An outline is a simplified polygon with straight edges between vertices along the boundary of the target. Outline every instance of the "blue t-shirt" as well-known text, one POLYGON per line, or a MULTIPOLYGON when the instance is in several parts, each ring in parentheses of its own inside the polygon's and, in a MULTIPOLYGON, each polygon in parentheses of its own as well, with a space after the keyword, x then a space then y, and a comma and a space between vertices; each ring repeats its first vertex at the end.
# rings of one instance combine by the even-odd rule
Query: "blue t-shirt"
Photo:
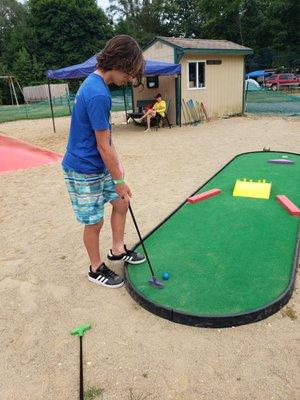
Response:
POLYGON ((63 159, 62 164, 64 168, 87 174, 100 173, 106 169, 105 165, 97 148, 97 144, 95 134, 95 130, 111 130, 110 118, 111 102, 111 98, 109 89, 102 77, 92 72, 85 80, 80 87, 76 95, 73 108, 68 142, 66 152, 63 159))

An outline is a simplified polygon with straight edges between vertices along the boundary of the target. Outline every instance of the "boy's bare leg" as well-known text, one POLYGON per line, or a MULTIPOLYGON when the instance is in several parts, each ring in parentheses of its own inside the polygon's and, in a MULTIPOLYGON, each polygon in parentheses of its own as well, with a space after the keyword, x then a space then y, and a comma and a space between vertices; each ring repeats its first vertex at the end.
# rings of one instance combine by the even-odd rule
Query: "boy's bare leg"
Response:
POLYGON ((150 111, 148 115, 147 113, 147 129, 150 130, 151 126, 151 118, 155 116, 156 115, 156 111, 151 110, 151 113, 150 111))
POLYGON ((152 110, 151 109, 147 111, 140 119, 141 122, 144 118, 148 117, 148 115, 152 113, 152 110))
POLYGON ((147 128, 150 129, 151 125, 151 120, 152 116, 153 115, 149 114, 147 116, 147 128))
POLYGON ((114 255, 118 255, 124 253, 124 235, 126 218, 126 214, 128 209, 128 204, 124 201, 120 199, 116 200, 113 200, 111 203, 113 207, 112 210, 111 217, 112 239, 113 237, 112 251, 114 255))
POLYGON ((99 222, 99 223, 91 225, 85 225, 84 229, 83 238, 84 243, 89 256, 91 265, 91 269, 95 272, 101 263, 100 251, 99 242, 99 237, 101 229, 103 225, 103 220, 99 222))

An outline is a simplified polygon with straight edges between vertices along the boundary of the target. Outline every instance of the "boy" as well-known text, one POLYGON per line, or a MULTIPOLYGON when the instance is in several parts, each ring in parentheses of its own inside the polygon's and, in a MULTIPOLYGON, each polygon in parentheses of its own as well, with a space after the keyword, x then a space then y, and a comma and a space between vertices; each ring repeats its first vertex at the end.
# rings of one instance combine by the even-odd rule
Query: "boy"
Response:
POLYGON ((73 209, 77 220, 84 224, 83 240, 90 260, 88 279, 96 284, 111 288, 121 287, 124 283, 124 279, 107 267, 100 256, 99 243, 100 232, 103 225, 104 204, 109 201, 112 205, 111 221, 112 237, 112 246, 108 254, 108 259, 112 261, 124 260, 132 264, 138 264, 145 261, 144 255, 128 250, 124 244, 124 232, 127 209, 131 196, 131 191, 124 179, 124 171, 112 142, 110 121, 111 99, 108 84, 122 85, 136 78, 136 85, 140 85, 145 62, 140 48, 134 39, 126 35, 119 35, 108 41, 104 49, 97 56, 97 70, 87 77, 77 92, 74 104, 67 148, 62 163, 64 175, 73 209))
POLYGON ((159 92, 154 98, 156 101, 152 109, 148 110, 145 114, 138 122, 142 122, 143 118, 147 118, 147 127, 144 132, 148 132, 151 131, 150 124, 151 126, 151 119, 155 119, 155 123, 159 124, 163 117, 165 117, 166 107, 166 103, 163 99, 162 101, 162 96, 159 92))

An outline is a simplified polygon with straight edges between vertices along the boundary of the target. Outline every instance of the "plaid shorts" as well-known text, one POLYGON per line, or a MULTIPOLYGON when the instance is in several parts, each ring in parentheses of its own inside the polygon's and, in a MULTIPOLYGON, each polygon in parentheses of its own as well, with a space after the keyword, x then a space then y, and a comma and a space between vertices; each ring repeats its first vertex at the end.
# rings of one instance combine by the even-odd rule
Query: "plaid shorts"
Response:
POLYGON ((110 174, 107 170, 105 172, 98 174, 85 174, 63 168, 64 179, 66 183, 74 213, 77 220, 78 221, 86 225, 95 224, 101 221, 104 215, 104 206, 106 202, 108 202, 119 199, 119 197, 115 190, 115 185, 110 174))

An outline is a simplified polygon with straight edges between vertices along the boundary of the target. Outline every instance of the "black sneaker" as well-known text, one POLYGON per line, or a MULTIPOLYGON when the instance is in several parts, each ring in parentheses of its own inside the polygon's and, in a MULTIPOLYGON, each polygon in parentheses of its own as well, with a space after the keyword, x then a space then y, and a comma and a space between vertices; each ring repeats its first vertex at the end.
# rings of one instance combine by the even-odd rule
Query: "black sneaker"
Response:
POLYGON ((106 266, 103 262, 98 268, 96 272, 93 272, 90 265, 90 270, 88 276, 89 281, 96 283, 96 284, 104 286, 110 288, 117 288, 121 287, 124 283, 124 281, 122 277, 118 275, 113 271, 106 266))
POLYGON ((124 261, 131 264, 139 264, 143 263, 146 259, 146 258, 143 254, 132 251, 127 249, 125 245, 124 246, 125 252, 119 255, 115 255, 113 254, 111 248, 109 251, 108 256, 107 256, 110 261, 124 261))

